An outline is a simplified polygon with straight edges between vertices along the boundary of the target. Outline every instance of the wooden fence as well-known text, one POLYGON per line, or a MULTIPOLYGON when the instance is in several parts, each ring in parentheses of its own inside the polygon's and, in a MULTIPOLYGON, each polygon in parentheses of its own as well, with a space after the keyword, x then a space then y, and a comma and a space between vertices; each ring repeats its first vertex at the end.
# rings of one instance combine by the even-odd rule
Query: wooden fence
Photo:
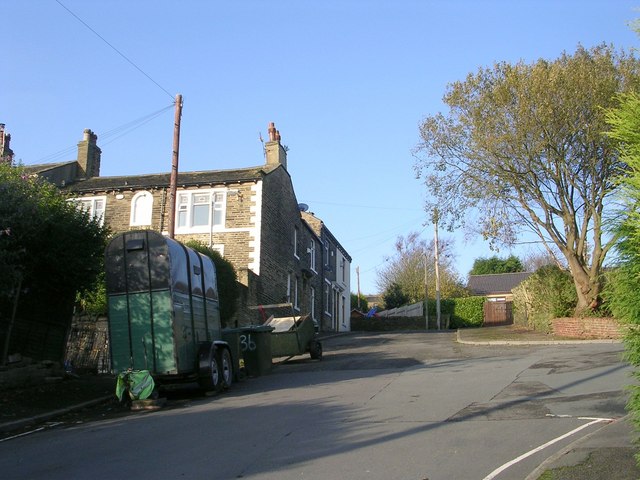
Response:
POLYGON ((108 326, 106 317, 84 316, 74 318, 66 347, 65 362, 65 367, 79 373, 84 373, 88 372, 97 373, 104 373, 109 372, 110 364, 108 326))

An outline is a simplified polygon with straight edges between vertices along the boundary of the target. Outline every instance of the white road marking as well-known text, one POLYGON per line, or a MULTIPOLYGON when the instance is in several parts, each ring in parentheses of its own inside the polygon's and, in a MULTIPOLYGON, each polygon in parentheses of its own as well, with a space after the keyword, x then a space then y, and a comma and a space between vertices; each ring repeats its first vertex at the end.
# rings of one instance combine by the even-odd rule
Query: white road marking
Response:
POLYGON ((0 443, 3 442, 17 438, 35 433, 44 430, 48 428, 54 427, 58 425, 63 424, 63 422, 48 422, 46 426, 41 427, 19 434, 1 439, 0 438, 0 443))
POLYGON ((45 429, 45 427, 40 427, 40 428, 12 436, 1 439, 0 438, 0 442, 3 442, 17 438, 41 431, 45 429))
POLYGON ((547 447, 564 439, 588 427, 597 423, 612 422, 614 419, 604 418, 578 417, 578 419, 585 420, 591 420, 591 421, 567 433, 549 441, 542 445, 506 463, 486 476, 483 480, 491 480, 508 468, 526 458, 542 450, 547 447))

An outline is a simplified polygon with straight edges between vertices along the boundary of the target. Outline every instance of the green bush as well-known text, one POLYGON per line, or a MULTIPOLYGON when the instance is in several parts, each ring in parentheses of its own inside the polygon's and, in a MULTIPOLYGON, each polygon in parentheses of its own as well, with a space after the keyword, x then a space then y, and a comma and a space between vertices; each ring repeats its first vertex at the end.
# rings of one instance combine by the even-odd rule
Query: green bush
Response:
MULTIPOLYGON (((604 293, 605 301, 615 318, 628 325, 625 336, 625 357, 628 362, 635 367, 633 374, 636 380, 640 379, 640 327, 640 299, 638 295, 640 288, 640 221, 635 219, 622 224, 617 228, 621 235, 621 239, 617 246, 620 257, 619 265, 607 273, 606 287, 604 293)), ((637 431, 640 431, 640 389, 634 387, 631 391, 627 407, 631 414, 637 431)), ((640 452, 636 456, 638 465, 640 465, 640 452)))
POLYGON ((556 318, 573 316, 577 302, 577 297, 573 281, 569 272, 561 269, 554 265, 545 265, 538 270, 514 290, 514 323, 535 330, 546 332, 551 331, 551 319, 556 318))
POLYGON ((64 332, 70 326, 76 292, 92 288, 102 268, 108 230, 68 200, 55 186, 36 176, 28 175, 23 168, 0 163, 0 326, 0 361, 5 361, 8 353, 27 352, 34 359, 60 360, 64 353, 64 334, 47 335, 48 331, 64 332))
MULTIPOLYGON (((621 158, 628 165, 619 179, 621 190, 622 207, 613 224, 613 232, 617 237, 618 267, 608 275, 609 279, 606 285, 605 294, 608 306, 616 318, 629 325, 625 339, 626 358, 634 368, 633 375, 637 381, 640 377, 640 318, 640 297, 638 293, 640 285, 640 214, 638 207, 640 203, 640 96, 636 93, 619 96, 620 104, 619 108, 608 112, 607 119, 611 127, 609 135, 620 142, 619 147, 621 158)), ((627 407, 631 413, 637 430, 640 430, 640 389, 634 387, 627 407)), ((636 460, 640 466, 640 454, 636 454, 636 460)), ((639 27, 636 23, 635 28, 637 33, 639 27)))
POLYGON ((108 306, 106 288, 106 284, 104 268, 97 276, 95 284, 76 293, 76 304, 80 309, 81 312, 92 315, 105 316, 108 314, 108 306))
POLYGON ((473 296, 469 297, 450 299, 449 300, 452 304, 452 309, 451 328, 479 327, 482 326, 484 319, 484 312, 483 307, 486 297, 480 296, 473 296))
POLYGON ((222 327, 226 327, 230 322, 237 309, 240 291, 237 280, 237 275, 233 264, 222 256, 219 252, 198 241, 193 240, 186 243, 185 245, 212 259, 216 268, 217 284, 219 297, 220 313, 222 327))

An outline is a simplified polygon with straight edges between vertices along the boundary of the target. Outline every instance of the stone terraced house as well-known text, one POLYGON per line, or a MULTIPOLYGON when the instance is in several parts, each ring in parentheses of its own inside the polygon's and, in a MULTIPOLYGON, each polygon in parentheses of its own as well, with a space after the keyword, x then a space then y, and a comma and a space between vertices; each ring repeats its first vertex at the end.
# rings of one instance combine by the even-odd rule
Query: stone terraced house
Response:
MULTIPOLYGON (((280 142, 280 135, 272 122, 269 126, 269 141, 265 143, 265 164, 239 169, 178 173, 175 215, 175 239, 183 242, 194 239, 211 246, 233 263, 243 288, 235 325, 259 324, 264 321, 259 311, 248 307, 289 302, 293 304, 295 315, 310 314, 321 331, 350 331, 350 256, 321 220, 308 211, 306 205, 298 203, 290 174, 287 170, 287 154, 280 142)), ((56 185, 115 233, 131 230, 150 229, 166 234, 168 229, 170 173, 100 177, 101 151, 97 144, 97 136, 90 130, 85 130, 83 139, 78 144, 78 160, 53 164, 27 166, 28 170, 45 178, 56 185)))

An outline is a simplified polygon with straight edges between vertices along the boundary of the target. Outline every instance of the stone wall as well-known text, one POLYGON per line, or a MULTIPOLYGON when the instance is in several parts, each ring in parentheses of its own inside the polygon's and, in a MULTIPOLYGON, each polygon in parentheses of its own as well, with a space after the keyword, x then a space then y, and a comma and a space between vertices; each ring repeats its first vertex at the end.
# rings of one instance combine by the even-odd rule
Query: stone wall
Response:
POLYGON ((552 327, 554 335, 576 338, 587 339, 619 339, 623 337, 624 333, 624 329, 615 318, 557 318, 552 320, 552 327))
MULTIPOLYGON (((262 226, 260 261, 259 296, 264 303, 278 303, 286 301, 287 289, 287 278, 291 275, 291 301, 293 301, 295 279, 298 283, 298 300, 299 310, 295 314, 307 314, 311 312, 311 287, 315 288, 315 313, 319 316, 321 308, 322 285, 320 275, 310 269, 311 261, 309 247, 313 232, 303 225, 298 204, 289 175, 285 169, 277 168, 264 177, 262 212, 262 226), (294 238, 298 240, 294 246, 294 238)), ((316 258, 318 264, 322 256, 318 251, 316 258)), ((316 249, 322 248, 318 243, 316 249)))
MULTIPOLYGON (((286 169, 276 162, 265 169, 259 178, 227 184, 203 184, 203 190, 217 188, 226 192, 225 228, 185 233, 176 226, 175 239, 184 243, 194 239, 205 244, 212 243, 214 247, 223 246, 223 256, 232 263, 244 288, 243 299, 247 301, 241 305, 236 319, 239 324, 254 323, 259 320, 250 306, 282 303, 287 301, 288 282, 291 282, 291 301, 294 300, 294 287, 297 283, 299 314, 311 313, 312 287, 315 294, 314 301, 316 320, 322 315, 323 289, 321 271, 322 246, 315 233, 302 222, 298 203, 290 176, 286 169), (312 271, 309 245, 312 238, 316 239, 316 271, 312 271), (297 245, 294 245, 294 232, 297 232, 297 245)), ((167 188, 147 188, 153 199, 151 225, 134 226, 130 224, 132 199, 143 190, 133 186, 130 190, 108 191, 96 191, 84 196, 106 196, 105 224, 115 233, 148 228, 160 232, 167 231, 169 221, 169 197, 167 188)), ((179 188, 178 195, 183 191, 197 191, 196 187, 184 190, 179 188)))
POLYGON ((14 355, 10 362, 5 366, 0 366, 0 391, 7 389, 21 388, 39 385, 53 379, 59 380, 64 375, 64 371, 62 367, 59 363, 50 361, 34 362, 29 358, 14 355))

